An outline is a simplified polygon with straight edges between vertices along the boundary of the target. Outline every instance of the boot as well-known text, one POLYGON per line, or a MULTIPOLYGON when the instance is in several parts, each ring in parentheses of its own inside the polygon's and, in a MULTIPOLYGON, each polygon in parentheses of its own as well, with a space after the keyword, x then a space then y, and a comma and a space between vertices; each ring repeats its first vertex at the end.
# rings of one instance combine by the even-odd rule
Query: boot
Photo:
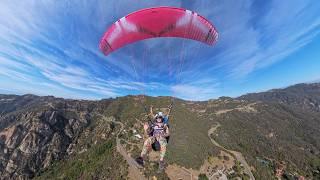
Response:
POLYGON ((158 171, 159 173, 162 172, 165 168, 165 162, 163 161, 159 161, 159 167, 158 171))
POLYGON ((141 156, 137 158, 136 157, 136 162, 141 166, 143 167, 144 165, 144 161, 142 157, 141 156))

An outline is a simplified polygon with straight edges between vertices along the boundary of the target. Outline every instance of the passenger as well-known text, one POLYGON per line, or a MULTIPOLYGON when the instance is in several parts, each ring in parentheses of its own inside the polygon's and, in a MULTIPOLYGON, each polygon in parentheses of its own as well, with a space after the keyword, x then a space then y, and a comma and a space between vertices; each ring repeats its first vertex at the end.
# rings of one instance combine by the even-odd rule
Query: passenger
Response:
POLYGON ((164 168, 164 159, 166 152, 167 140, 166 138, 170 135, 169 131, 169 127, 164 123, 164 118, 158 113, 154 122, 149 125, 146 122, 144 125, 144 131, 146 135, 150 136, 145 140, 141 154, 136 160, 139 165, 143 166, 144 164, 144 159, 152 148, 152 144, 157 143, 161 144, 160 145, 160 155, 159 166, 159 170, 163 170, 164 168))

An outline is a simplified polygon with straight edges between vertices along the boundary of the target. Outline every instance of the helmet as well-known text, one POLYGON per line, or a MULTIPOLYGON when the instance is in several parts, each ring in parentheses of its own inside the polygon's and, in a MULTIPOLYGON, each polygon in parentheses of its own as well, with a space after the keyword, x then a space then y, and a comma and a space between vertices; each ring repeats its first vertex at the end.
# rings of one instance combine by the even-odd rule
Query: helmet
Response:
POLYGON ((162 112, 158 112, 155 116, 155 119, 161 118, 162 122, 164 121, 163 117, 163 113, 162 112))
POLYGON ((163 113, 162 112, 158 112, 157 115, 157 117, 163 117, 163 113))

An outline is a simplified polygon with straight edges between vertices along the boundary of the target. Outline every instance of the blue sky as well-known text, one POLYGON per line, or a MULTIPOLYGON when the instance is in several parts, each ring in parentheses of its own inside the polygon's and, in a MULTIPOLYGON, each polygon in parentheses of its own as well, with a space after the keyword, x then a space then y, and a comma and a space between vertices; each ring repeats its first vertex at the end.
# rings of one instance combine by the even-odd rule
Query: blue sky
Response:
POLYGON ((312 0, 272 0, 268 1, 256 0, 196 0, 192 1, 152 0, 104 0, 96 1, 92 0, 62 1, 48 0, 44 1, 32 0, 28 1, 4 0, 0 2, 0 93, 11 94, 22 94, 53 95, 59 97, 82 99, 97 99, 143 93, 154 96, 167 95, 193 100, 203 100, 225 96, 235 97, 246 93, 263 91, 274 88, 279 88, 303 82, 315 82, 320 81, 320 1, 312 0), (219 32, 219 42, 212 47, 193 41, 178 39, 152 39, 132 44, 106 57, 98 50, 98 44, 105 30, 115 21, 129 13, 140 9, 155 6, 174 6, 186 8, 195 11, 204 16, 215 25, 219 32))

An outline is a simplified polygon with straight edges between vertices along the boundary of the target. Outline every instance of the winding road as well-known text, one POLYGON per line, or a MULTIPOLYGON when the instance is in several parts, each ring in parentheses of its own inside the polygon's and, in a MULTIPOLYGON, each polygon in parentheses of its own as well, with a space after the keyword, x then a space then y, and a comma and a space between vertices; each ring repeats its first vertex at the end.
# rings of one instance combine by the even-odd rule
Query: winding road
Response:
POLYGON ((246 161, 243 155, 239 152, 231 150, 229 150, 225 148, 216 142, 211 136, 221 125, 218 122, 216 126, 211 128, 208 132, 208 135, 212 143, 216 146, 220 148, 229 153, 242 164, 244 168, 244 172, 249 175, 249 176, 251 180, 255 180, 255 178, 252 173, 250 167, 246 161))
POLYGON ((122 131, 123 131, 124 127, 123 123, 113 120, 115 119, 106 118, 104 117, 103 119, 108 122, 111 122, 120 125, 121 127, 116 137, 116 144, 117 150, 123 157, 127 162, 127 163, 129 166, 129 173, 131 173, 130 179, 143 180, 148 180, 144 176, 139 169, 141 166, 132 158, 128 155, 125 149, 121 144, 119 136, 122 131))
MULTIPOLYGON (((141 166, 132 158, 128 155, 125 149, 121 144, 119 136, 122 131, 123 131, 124 127, 123 123, 113 120, 115 119, 105 118, 106 117, 102 118, 108 122, 111 122, 120 125, 121 127, 118 133, 117 132, 116 142, 117 150, 123 157, 127 162, 129 166, 129 172, 131 173, 131 177, 128 178, 142 180, 147 180, 139 169, 141 166)), ((208 132, 208 136, 213 144, 218 147, 229 153, 243 165, 245 174, 248 174, 251 180, 255 180, 255 179, 251 171, 250 167, 246 161, 243 155, 239 152, 227 149, 222 146, 214 140, 211 136, 221 125, 218 122, 217 125, 211 128, 208 132)), ((193 174, 188 171, 191 175, 193 174)))

